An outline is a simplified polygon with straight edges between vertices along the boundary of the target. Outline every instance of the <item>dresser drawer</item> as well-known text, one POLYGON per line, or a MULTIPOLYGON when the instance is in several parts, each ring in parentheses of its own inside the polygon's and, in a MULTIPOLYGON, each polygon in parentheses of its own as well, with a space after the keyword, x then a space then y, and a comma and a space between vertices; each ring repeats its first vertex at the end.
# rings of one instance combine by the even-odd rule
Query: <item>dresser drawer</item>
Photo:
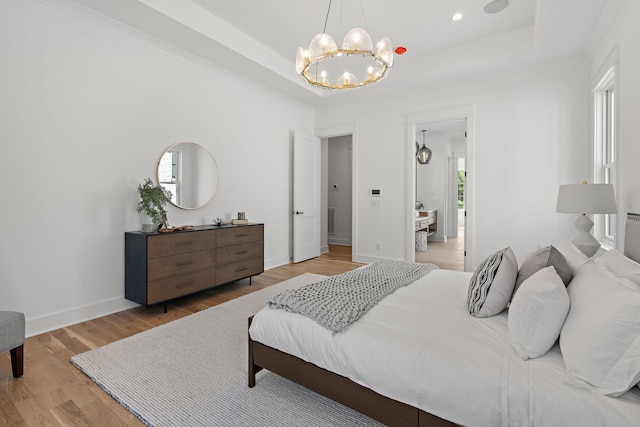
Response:
POLYGON ((216 254, 217 264, 220 265, 228 264, 242 261, 254 258, 263 258, 263 246, 262 242, 251 242, 242 244, 223 247, 218 247, 216 250, 216 254))
POLYGON ((433 224, 436 222, 437 218, 437 211, 433 210, 429 211, 428 212, 428 222, 429 224, 433 224))
POLYGON ((148 273, 147 271, 148 280, 151 281, 167 277, 176 276, 209 268, 215 265, 215 253, 214 249, 202 250, 204 251, 191 252, 161 257, 152 258, 148 259, 148 273))
POLYGON ((222 284, 250 276, 259 274, 264 271, 264 261, 262 257, 260 258, 256 258, 243 261, 218 267, 216 273, 216 280, 217 284, 222 284))
POLYGON ((148 239, 148 258, 154 258, 177 254, 204 250, 215 246, 216 240, 216 231, 201 231, 199 232, 185 232, 167 235, 150 236, 148 239))
POLYGON ((186 295, 209 288, 215 285, 215 269, 210 269, 202 270, 189 273, 176 277, 169 277, 148 282, 147 295, 147 304, 149 305, 186 295))
POLYGON ((250 242, 261 241, 263 240, 263 225, 257 226, 246 226, 219 230, 217 238, 217 247, 233 245, 250 242))

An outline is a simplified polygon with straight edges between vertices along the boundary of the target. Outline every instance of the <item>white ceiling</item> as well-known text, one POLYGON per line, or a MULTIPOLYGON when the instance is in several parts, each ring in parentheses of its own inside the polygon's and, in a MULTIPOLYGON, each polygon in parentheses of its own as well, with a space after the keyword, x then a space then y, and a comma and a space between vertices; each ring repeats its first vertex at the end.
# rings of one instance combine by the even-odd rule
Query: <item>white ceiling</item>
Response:
POLYGON ((306 47, 314 35, 322 31, 330 0, 305 1, 298 0, 72 0, 219 66, 244 76, 274 90, 313 106, 378 97, 484 73, 512 70, 563 57, 588 54, 591 47, 609 26, 601 18, 615 16, 610 9, 617 10, 624 0, 512 0, 506 9, 496 14, 485 14, 482 9, 488 0, 333 0, 326 31, 339 42, 349 29, 359 26, 367 29, 375 42, 383 37, 389 37, 394 47, 405 46, 408 52, 401 56, 397 55, 389 76, 379 83, 360 89, 344 91, 330 91, 311 87, 293 71, 297 46, 306 47), (459 11, 465 16, 461 21, 453 22, 450 16, 459 11))

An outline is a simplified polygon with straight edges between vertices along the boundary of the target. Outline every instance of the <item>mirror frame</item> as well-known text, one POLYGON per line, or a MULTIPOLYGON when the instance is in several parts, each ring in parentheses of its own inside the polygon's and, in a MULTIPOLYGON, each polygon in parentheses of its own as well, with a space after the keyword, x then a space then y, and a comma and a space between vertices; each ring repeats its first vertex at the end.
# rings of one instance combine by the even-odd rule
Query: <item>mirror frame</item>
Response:
POLYGON ((182 141, 171 145, 162 152, 157 162, 156 169, 156 178, 158 185, 162 185, 160 179, 160 175, 159 170, 162 159, 168 152, 183 144, 191 144, 198 147, 208 155, 214 168, 213 173, 215 176, 216 184, 208 198, 208 199, 198 206, 183 206, 172 201, 168 200, 172 205, 180 209, 189 210, 199 209, 211 202, 216 194, 219 186, 219 169, 216 161, 212 154, 204 147, 197 143, 189 141, 182 141))

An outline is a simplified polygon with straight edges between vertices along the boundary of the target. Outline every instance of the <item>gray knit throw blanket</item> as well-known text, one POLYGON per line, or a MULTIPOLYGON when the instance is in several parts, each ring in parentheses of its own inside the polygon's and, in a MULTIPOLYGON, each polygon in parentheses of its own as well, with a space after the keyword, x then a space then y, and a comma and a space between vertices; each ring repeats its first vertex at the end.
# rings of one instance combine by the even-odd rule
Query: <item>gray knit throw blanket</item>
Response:
POLYGON ((410 284, 438 267, 433 264, 422 264, 391 260, 380 260, 366 267, 333 276, 318 282, 301 287, 297 289, 283 291, 271 298, 266 304, 272 308, 277 308, 303 315, 313 320, 335 333, 342 331, 358 319, 385 297, 401 287, 410 284))

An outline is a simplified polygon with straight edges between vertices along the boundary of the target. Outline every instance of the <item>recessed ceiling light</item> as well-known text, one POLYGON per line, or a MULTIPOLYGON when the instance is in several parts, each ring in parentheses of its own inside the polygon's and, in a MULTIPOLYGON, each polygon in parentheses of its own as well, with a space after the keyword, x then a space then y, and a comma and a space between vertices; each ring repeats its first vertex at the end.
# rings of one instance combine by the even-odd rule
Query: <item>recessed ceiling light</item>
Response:
POLYGON ((457 12, 453 14, 451 18, 454 21, 458 21, 462 19, 463 17, 462 13, 458 12, 457 12))
POLYGON ((503 10, 508 6, 509 2, 508 0, 494 0, 486 4, 483 9, 486 14, 492 14, 497 13, 503 10))

